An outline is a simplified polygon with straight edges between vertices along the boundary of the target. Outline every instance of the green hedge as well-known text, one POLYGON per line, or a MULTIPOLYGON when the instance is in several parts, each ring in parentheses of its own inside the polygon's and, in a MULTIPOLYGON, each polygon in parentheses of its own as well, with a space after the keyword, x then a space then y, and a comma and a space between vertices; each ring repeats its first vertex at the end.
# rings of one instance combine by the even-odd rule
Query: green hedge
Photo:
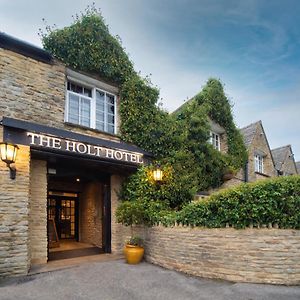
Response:
POLYGON ((300 229, 300 175, 284 177, 247 184, 243 184, 237 187, 225 190, 215 194, 206 200, 190 204, 185 207, 178 214, 176 218, 176 222, 193 226, 221 227, 225 227, 227 223, 237 228, 244 228, 251 225, 256 226, 269 223, 278 224, 280 228, 293 228, 300 229))
MULTIPOLYGON (((177 224, 193 226, 204 226, 212 228, 217 228, 224 227, 228 224, 236 228, 244 228, 252 225, 256 227, 272 223, 272 225, 277 224, 281 228, 289 228, 300 229, 300 175, 276 178, 253 183, 241 184, 240 186, 219 192, 206 199, 191 203, 187 205, 179 211, 172 211, 164 209, 157 202, 147 203, 141 201, 123 202, 118 209, 118 221, 126 225, 130 225, 128 221, 122 214, 126 215, 130 210, 133 214, 138 211, 140 224, 153 225, 160 223, 166 226, 177 224), (126 207, 126 214, 124 210, 126 207)), ((135 224, 139 222, 132 222, 135 224)))

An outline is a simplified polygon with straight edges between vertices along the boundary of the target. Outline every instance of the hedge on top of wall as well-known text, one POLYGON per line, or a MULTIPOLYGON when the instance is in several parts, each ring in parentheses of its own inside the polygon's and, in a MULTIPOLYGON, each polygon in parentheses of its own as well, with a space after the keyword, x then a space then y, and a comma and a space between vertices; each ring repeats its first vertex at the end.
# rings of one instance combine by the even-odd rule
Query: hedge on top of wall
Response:
POLYGON ((291 228, 300 229, 300 175, 294 175, 296 176, 282 177, 251 183, 246 183, 234 188, 228 189, 212 195, 209 199, 189 204, 178 213, 175 221, 185 225, 215 227, 224 227, 228 224, 237 228, 244 228, 250 226, 259 226, 271 224, 276 224, 281 228, 291 228))
POLYGON ((126 218, 122 218, 124 210, 129 211, 139 212, 139 219, 132 224, 156 225, 160 223, 166 226, 172 226, 176 224, 180 224, 194 227, 195 226, 214 228, 220 228, 230 226, 237 228, 269 226, 271 224, 280 228, 287 228, 300 229, 300 175, 293 175, 295 176, 282 177, 251 183, 240 184, 240 186, 225 190, 215 194, 206 199, 196 201, 188 204, 179 211, 172 211, 156 205, 155 202, 151 204, 138 201, 128 202, 130 201, 123 202, 118 208, 118 221, 126 225, 126 218))

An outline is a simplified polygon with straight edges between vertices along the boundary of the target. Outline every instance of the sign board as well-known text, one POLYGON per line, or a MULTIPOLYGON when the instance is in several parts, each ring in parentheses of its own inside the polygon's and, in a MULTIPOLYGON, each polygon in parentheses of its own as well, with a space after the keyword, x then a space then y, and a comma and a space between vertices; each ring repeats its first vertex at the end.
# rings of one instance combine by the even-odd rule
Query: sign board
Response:
POLYGON ((48 219, 48 242, 49 248, 52 248, 59 247, 59 241, 58 236, 54 219, 48 219))
POLYGON ((98 159, 102 161, 106 160, 117 164, 138 165, 147 163, 152 154, 141 149, 134 145, 120 141, 100 138, 81 134, 75 132, 20 120, 4 117, 2 121, 4 128, 3 135, 4 141, 23 145, 27 145, 35 149, 47 152, 56 153, 67 155, 85 156, 87 158, 98 159))
POLYGON ((31 132, 27 132, 28 144, 32 146, 43 148, 47 148, 55 150, 59 150, 71 153, 75 153, 88 155, 101 158, 105 158, 110 159, 127 162, 139 164, 143 164, 143 154, 137 153, 115 149, 112 149, 100 146, 93 145, 81 142, 74 141, 43 134, 39 134, 31 132))

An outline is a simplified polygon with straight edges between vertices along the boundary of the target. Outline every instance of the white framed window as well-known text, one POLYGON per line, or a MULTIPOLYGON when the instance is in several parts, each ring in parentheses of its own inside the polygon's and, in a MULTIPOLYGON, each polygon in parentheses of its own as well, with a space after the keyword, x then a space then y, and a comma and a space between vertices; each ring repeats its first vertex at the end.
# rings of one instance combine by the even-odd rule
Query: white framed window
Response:
POLYGON ((216 150, 220 151, 220 135, 214 132, 210 132, 210 139, 209 141, 216 150))
POLYGON ((67 82, 66 101, 65 121, 68 122, 99 130, 113 134, 116 134, 116 96, 113 94, 99 88, 68 80, 67 82))
POLYGON ((264 168, 263 161, 263 156, 258 154, 255 154, 254 157, 255 168, 255 172, 263 173, 264 169, 263 166, 264 168))

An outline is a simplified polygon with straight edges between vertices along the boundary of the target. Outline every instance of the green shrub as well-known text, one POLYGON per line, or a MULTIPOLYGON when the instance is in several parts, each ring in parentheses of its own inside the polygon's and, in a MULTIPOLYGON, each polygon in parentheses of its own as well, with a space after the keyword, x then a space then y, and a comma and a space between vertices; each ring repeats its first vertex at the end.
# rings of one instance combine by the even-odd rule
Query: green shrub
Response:
POLYGON ((178 209, 186 202, 190 202, 195 192, 192 188, 193 187, 191 178, 180 175, 177 169, 174 170, 173 166, 165 164, 162 168, 163 174, 163 179, 161 183, 156 183, 153 178, 153 174, 154 166, 152 165, 140 167, 137 172, 126 180, 120 193, 118 197, 124 201, 147 203, 149 205, 153 202, 163 203, 165 209, 169 208, 178 209))
POLYGON ((166 215, 166 206, 163 202, 159 201, 148 201, 140 200, 138 201, 124 201, 117 207, 116 214, 117 222, 121 223, 126 226, 138 225, 142 225, 151 226, 159 223, 160 219, 164 219, 164 215, 166 215))
POLYGON ((125 225, 140 224, 144 224, 150 226, 161 223, 165 226, 171 226, 175 224, 180 224, 192 226, 203 226, 211 228, 216 228, 225 227, 227 223, 236 228, 244 228, 250 226, 260 226, 264 224, 268 225, 269 223, 276 224, 281 228, 289 228, 300 229, 300 175, 283 177, 252 183, 243 184, 237 187, 225 190, 215 194, 209 198, 188 204, 179 211, 170 210, 164 201, 157 201, 142 199, 137 199, 134 201, 124 201, 117 209, 117 220, 125 225))
POLYGON ((258 226, 263 224, 276 223, 282 228, 293 228, 300 229, 300 175, 277 178, 253 183, 243 184, 237 187, 225 190, 215 194, 206 200, 190 204, 183 208, 176 216, 176 222, 193 226, 224 227, 229 224, 237 228, 244 228, 251 225, 258 226))

